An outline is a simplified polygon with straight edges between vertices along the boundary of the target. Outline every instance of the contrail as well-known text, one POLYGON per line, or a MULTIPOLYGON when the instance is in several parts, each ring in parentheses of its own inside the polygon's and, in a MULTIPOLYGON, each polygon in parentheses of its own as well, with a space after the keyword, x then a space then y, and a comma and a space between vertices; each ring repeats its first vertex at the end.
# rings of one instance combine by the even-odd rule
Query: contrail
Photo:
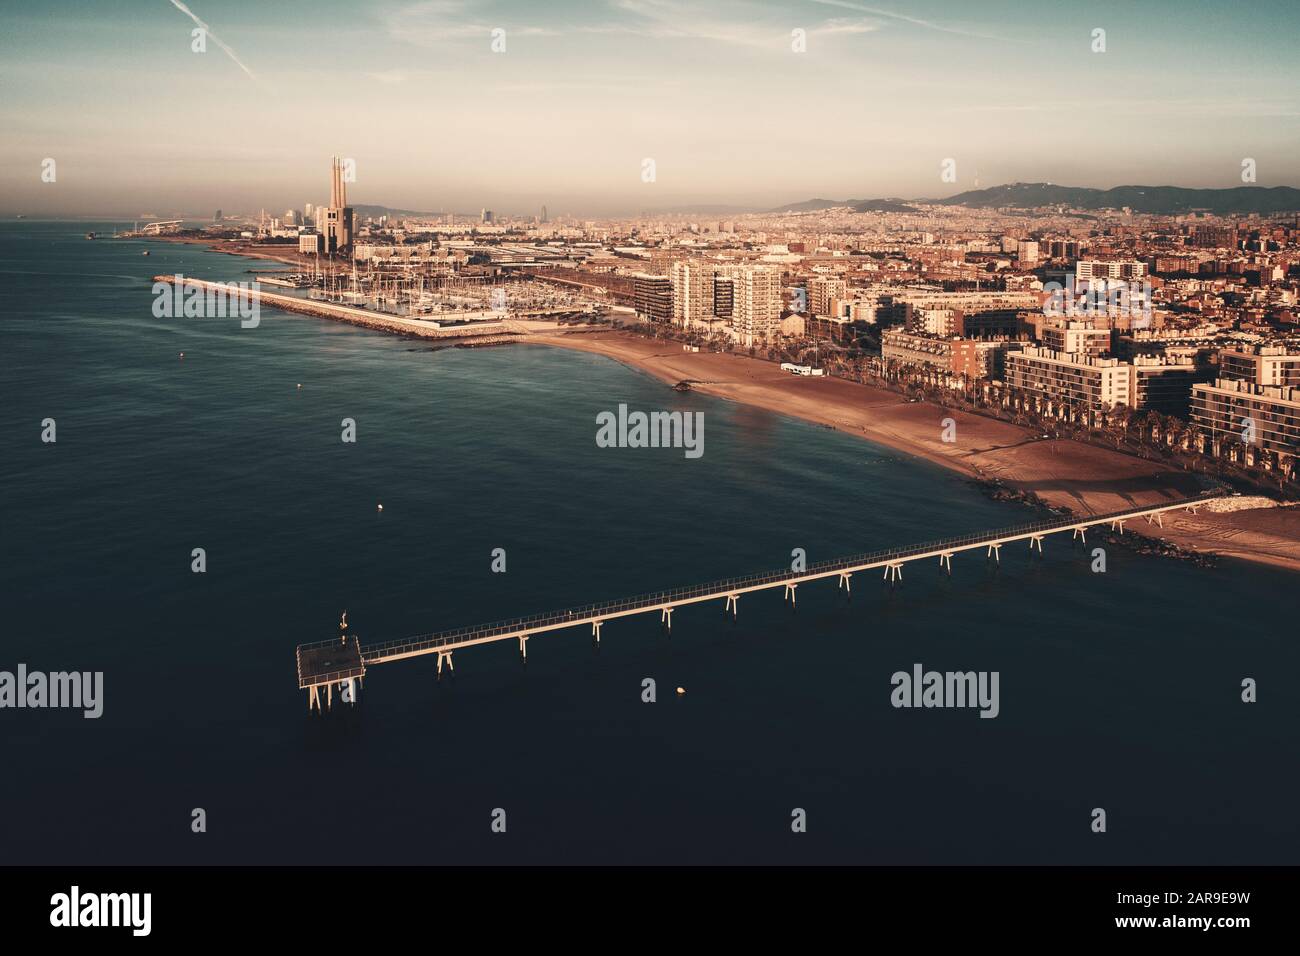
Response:
POLYGON ((196 15, 183 3, 178 0, 169 0, 176 8, 187 15, 212 38, 221 49, 252 79, 256 81, 257 77, 239 58, 237 54, 211 30, 209 26, 196 15))

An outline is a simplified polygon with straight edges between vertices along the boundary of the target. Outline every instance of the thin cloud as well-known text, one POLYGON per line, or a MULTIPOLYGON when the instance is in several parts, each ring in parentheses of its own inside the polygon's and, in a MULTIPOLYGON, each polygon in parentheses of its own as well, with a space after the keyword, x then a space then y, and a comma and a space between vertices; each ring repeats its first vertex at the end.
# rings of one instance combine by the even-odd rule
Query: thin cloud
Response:
POLYGON ((215 43, 252 79, 256 81, 257 77, 240 59, 233 49, 224 42, 212 31, 210 27, 195 14, 183 3, 178 0, 169 0, 175 7, 188 16, 212 38, 215 43))
POLYGON ((917 18, 878 8, 863 5, 843 0, 811 0, 815 3, 847 9, 891 19, 928 29, 940 32, 982 39, 997 40, 1005 40, 1006 38, 967 30, 917 18))

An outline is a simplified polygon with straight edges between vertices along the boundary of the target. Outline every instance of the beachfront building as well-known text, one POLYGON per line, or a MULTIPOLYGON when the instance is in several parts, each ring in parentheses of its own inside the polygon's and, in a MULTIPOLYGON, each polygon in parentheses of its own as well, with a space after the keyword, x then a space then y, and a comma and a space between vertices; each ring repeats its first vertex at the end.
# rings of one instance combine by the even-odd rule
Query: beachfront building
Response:
POLYGON ((1010 350, 1021 350, 1022 343, 1005 340, 998 341, 948 338, 911 333, 903 330, 894 329, 882 332, 881 343, 882 361, 895 367, 911 365, 932 367, 952 376, 954 382, 984 378, 1002 378, 1005 366, 1005 357, 1010 350))
POLYGON ((1013 389, 1050 400, 1091 410, 1103 410, 1130 403, 1130 366, 1115 359, 1104 359, 1069 354, 1041 348, 1027 348, 1006 356, 1006 383, 1013 389))
POLYGON ((714 314, 714 270, 712 265, 699 260, 674 261, 671 265, 671 274, 673 305, 673 322, 688 330, 709 329, 715 325, 717 320, 714 314))
POLYGON ((1157 411, 1163 414, 1185 414, 1196 374, 1196 365, 1190 358, 1171 356, 1137 356, 1130 362, 1078 353, 1067 353, 1045 348, 1027 348, 1022 351, 1009 353, 1006 358, 1006 382, 1011 388, 1069 405, 1100 411, 1123 404, 1131 409, 1157 411))
POLYGON ((1135 356, 1130 363, 1132 407, 1185 418, 1187 417, 1192 388, 1198 376, 1198 371, 1195 359, 1189 356, 1166 355, 1162 356, 1135 356))
POLYGON ((1300 451, 1300 387, 1261 385, 1246 381, 1219 379, 1211 383, 1192 386, 1190 420, 1206 434, 1216 453, 1224 446, 1240 444, 1255 452, 1263 451, 1275 454, 1282 460, 1294 458, 1300 451))
MULTIPOLYGON (((743 346, 755 346, 774 338, 779 331, 782 306, 781 272, 778 268, 767 266, 726 267, 724 274, 718 277, 731 284, 731 334, 743 346)), ((715 301, 721 301, 721 296, 715 295, 715 301)))
POLYGON ((723 264, 694 260, 675 262, 672 266, 672 320, 688 329, 706 328, 711 332, 725 332, 742 345, 752 346, 771 339, 779 332, 782 307, 781 270, 773 266, 741 264, 723 264))
POLYGON ((656 275, 645 273, 635 273, 633 277, 633 292, 634 306, 637 316, 644 321, 659 323, 670 323, 673 319, 673 290, 672 281, 667 275, 656 275))

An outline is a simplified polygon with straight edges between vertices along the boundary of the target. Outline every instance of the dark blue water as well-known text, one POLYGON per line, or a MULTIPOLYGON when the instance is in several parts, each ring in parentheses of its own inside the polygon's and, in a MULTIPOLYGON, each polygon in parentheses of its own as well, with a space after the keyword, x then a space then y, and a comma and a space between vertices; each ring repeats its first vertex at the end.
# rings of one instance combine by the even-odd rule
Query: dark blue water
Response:
POLYGON ((652 616, 607 623, 598 654, 582 629, 533 638, 526 669, 511 643, 458 652, 455 679, 436 682, 430 657, 374 668, 356 711, 312 718, 294 675, 294 646, 334 636, 340 609, 367 642, 787 565, 796 546, 816 560, 1030 519, 1020 506, 992 503, 948 472, 844 435, 666 386, 601 357, 533 347, 438 351, 395 337, 266 309, 256 330, 229 319, 154 319, 149 276, 160 272, 243 280, 252 262, 192 247, 81 238, 110 224, 22 223, 0 225, 3 633, 0 669, 103 670, 106 712, 97 722, 66 711, 0 710, 0 858, 8 862, 1044 862, 1207 863, 1298 862, 1295 575, 1235 562, 1211 571, 1111 550, 1105 575, 1057 536, 1040 562, 1010 547, 997 574, 978 556, 957 557, 951 581, 929 566, 910 566, 899 590, 859 574, 850 605, 831 583, 801 588, 793 614, 777 592, 743 597, 733 626, 719 604, 678 609, 670 639, 652 616), (890 707, 890 675, 917 662, 938 670, 999 670, 1001 715, 890 707), (595 415, 618 406, 704 412, 705 454, 595 447, 595 415), (1242 678, 1259 680, 1259 703, 1240 702, 1242 678), (1091 808, 1107 809, 1108 833, 1090 833, 1091 808), (340 442, 341 418, 357 419, 358 443, 340 442), (808 833, 790 832, 794 807, 808 811, 808 833), (491 573, 491 551, 506 548, 508 573, 491 573), (39 441, 45 417, 57 419, 57 444, 39 441), (207 810, 208 833, 190 832, 194 807, 207 810), (645 677, 658 681, 658 703, 640 701, 645 677), (194 547, 206 549, 208 572, 190 572, 194 547), (507 812, 505 835, 488 827, 496 807, 507 812))

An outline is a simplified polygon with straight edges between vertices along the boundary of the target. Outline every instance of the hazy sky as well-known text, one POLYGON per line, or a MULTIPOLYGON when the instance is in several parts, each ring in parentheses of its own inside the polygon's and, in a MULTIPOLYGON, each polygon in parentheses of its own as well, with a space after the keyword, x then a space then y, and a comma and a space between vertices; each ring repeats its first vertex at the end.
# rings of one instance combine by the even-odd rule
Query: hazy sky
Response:
POLYGON ((272 211, 328 199, 329 157, 335 153, 357 161, 350 200, 423 210, 537 212, 598 215, 705 202, 766 206, 809 198, 926 197, 1017 180, 1106 187, 1125 184, 1239 186, 1242 158, 1257 160, 1259 185, 1300 185, 1300 2, 943 0, 875 5, 848 0, 392 0, 45 0, 0 7, 0 212, 36 215, 272 211), (180 6, 211 27, 205 54, 190 50, 195 22, 180 6), (939 180, 944 158, 957 160, 957 183, 939 180), (56 160, 56 182, 41 182, 42 159, 56 160), (1093 28, 1105 29, 1106 53, 1091 52, 1093 28), (656 160, 656 182, 642 183, 642 159, 656 160), (505 53, 491 51, 493 28, 505 30, 505 53), (806 31, 806 53, 791 50, 794 29, 806 31))

